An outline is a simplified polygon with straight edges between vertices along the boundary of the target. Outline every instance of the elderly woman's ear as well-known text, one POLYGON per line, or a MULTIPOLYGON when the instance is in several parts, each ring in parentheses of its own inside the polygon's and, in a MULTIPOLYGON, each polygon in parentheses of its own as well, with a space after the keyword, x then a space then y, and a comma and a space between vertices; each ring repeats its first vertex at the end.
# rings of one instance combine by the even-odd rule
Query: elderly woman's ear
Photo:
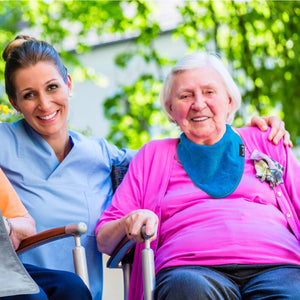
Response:
POLYGON ((171 105, 171 101, 169 101, 166 107, 167 107, 167 111, 169 120, 171 122, 176 123, 176 121, 174 117, 172 103, 171 105))
POLYGON ((228 118, 230 114, 231 114, 233 106, 233 102, 231 97, 228 95, 228 111, 227 116, 228 118))

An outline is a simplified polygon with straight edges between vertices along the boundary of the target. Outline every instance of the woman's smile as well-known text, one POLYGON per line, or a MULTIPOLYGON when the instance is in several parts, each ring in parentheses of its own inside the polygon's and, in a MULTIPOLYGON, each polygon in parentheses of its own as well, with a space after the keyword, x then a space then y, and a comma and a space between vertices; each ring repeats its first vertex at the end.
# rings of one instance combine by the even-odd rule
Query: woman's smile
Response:
POLYGON ((193 121, 196 122, 202 122, 207 120, 209 118, 207 117, 195 117, 190 119, 193 121))
POLYGON ((59 111, 58 110, 53 113, 49 115, 43 116, 38 116, 39 119, 45 120, 49 121, 48 120, 54 119, 54 118, 58 113, 59 111))

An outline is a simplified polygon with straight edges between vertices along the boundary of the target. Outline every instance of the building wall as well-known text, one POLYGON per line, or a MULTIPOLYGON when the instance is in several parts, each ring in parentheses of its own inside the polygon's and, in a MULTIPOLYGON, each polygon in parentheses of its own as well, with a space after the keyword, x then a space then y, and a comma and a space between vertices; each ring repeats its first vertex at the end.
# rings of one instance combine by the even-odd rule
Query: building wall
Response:
MULTIPOLYGON (((73 82, 73 95, 70 101, 69 126, 73 129, 83 131, 90 127, 92 135, 96 137, 104 137, 108 134, 109 128, 109 122, 104 115, 103 103, 106 98, 115 94, 118 90, 119 84, 129 84, 136 80, 142 72, 156 72, 154 66, 147 65, 139 59, 134 59, 125 70, 119 68, 114 65, 114 59, 116 55, 130 49, 133 45, 133 40, 128 40, 101 46, 93 48, 91 52, 80 55, 79 58, 84 65, 95 69, 96 73, 100 75, 104 84, 100 86, 90 81, 80 82, 73 82)), ((106 262, 108 258, 105 254, 103 259, 104 279, 104 283, 103 300, 116 300, 123 299, 123 277, 121 269, 106 269, 106 262)), ((156 46, 160 53, 171 58, 181 58, 185 53, 186 48, 183 42, 178 40, 176 41, 172 39, 171 32, 162 35, 156 42, 156 46)))
MULTIPOLYGON (((71 98, 69 118, 69 124, 72 129, 83 131, 89 128, 93 136, 98 137, 105 137, 109 130, 109 121, 105 119, 104 112, 103 103, 106 98, 114 95, 118 90, 118 86, 122 84, 129 84, 135 81, 142 72, 155 72, 156 70, 153 65, 146 65, 139 57, 132 60, 127 69, 121 69, 114 65, 114 59, 117 54, 127 51, 133 47, 133 41, 129 40, 96 47, 90 52, 79 56, 80 61, 87 67, 93 68, 97 74, 101 76, 102 86, 98 85, 90 81, 80 82, 73 83, 73 97, 71 98)), ((184 55, 186 49, 184 43, 180 40, 173 40, 170 32, 164 34, 157 40, 155 45, 161 54, 165 55, 171 58, 179 58, 184 55)))

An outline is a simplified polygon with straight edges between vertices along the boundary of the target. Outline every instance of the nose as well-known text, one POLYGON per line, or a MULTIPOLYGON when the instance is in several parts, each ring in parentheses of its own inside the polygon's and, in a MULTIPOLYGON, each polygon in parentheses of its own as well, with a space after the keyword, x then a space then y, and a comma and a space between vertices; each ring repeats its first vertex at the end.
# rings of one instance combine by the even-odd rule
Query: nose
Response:
POLYGON ((206 105, 205 97, 200 93, 195 93, 194 100, 193 105, 192 103, 192 108, 195 109, 203 109, 206 105))
POLYGON ((39 98, 39 108, 44 111, 47 111, 51 105, 51 102, 50 97, 43 93, 40 93, 39 98))

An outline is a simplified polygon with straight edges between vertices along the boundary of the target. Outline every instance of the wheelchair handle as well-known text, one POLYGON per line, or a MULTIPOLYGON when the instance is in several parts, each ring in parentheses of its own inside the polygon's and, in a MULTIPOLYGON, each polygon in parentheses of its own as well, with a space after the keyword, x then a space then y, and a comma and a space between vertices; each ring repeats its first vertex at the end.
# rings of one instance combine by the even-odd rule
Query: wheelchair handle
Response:
POLYGON ((154 236, 154 231, 151 235, 147 235, 146 232, 146 225, 143 225, 141 230, 141 234, 142 236, 145 240, 149 240, 150 238, 154 236))

